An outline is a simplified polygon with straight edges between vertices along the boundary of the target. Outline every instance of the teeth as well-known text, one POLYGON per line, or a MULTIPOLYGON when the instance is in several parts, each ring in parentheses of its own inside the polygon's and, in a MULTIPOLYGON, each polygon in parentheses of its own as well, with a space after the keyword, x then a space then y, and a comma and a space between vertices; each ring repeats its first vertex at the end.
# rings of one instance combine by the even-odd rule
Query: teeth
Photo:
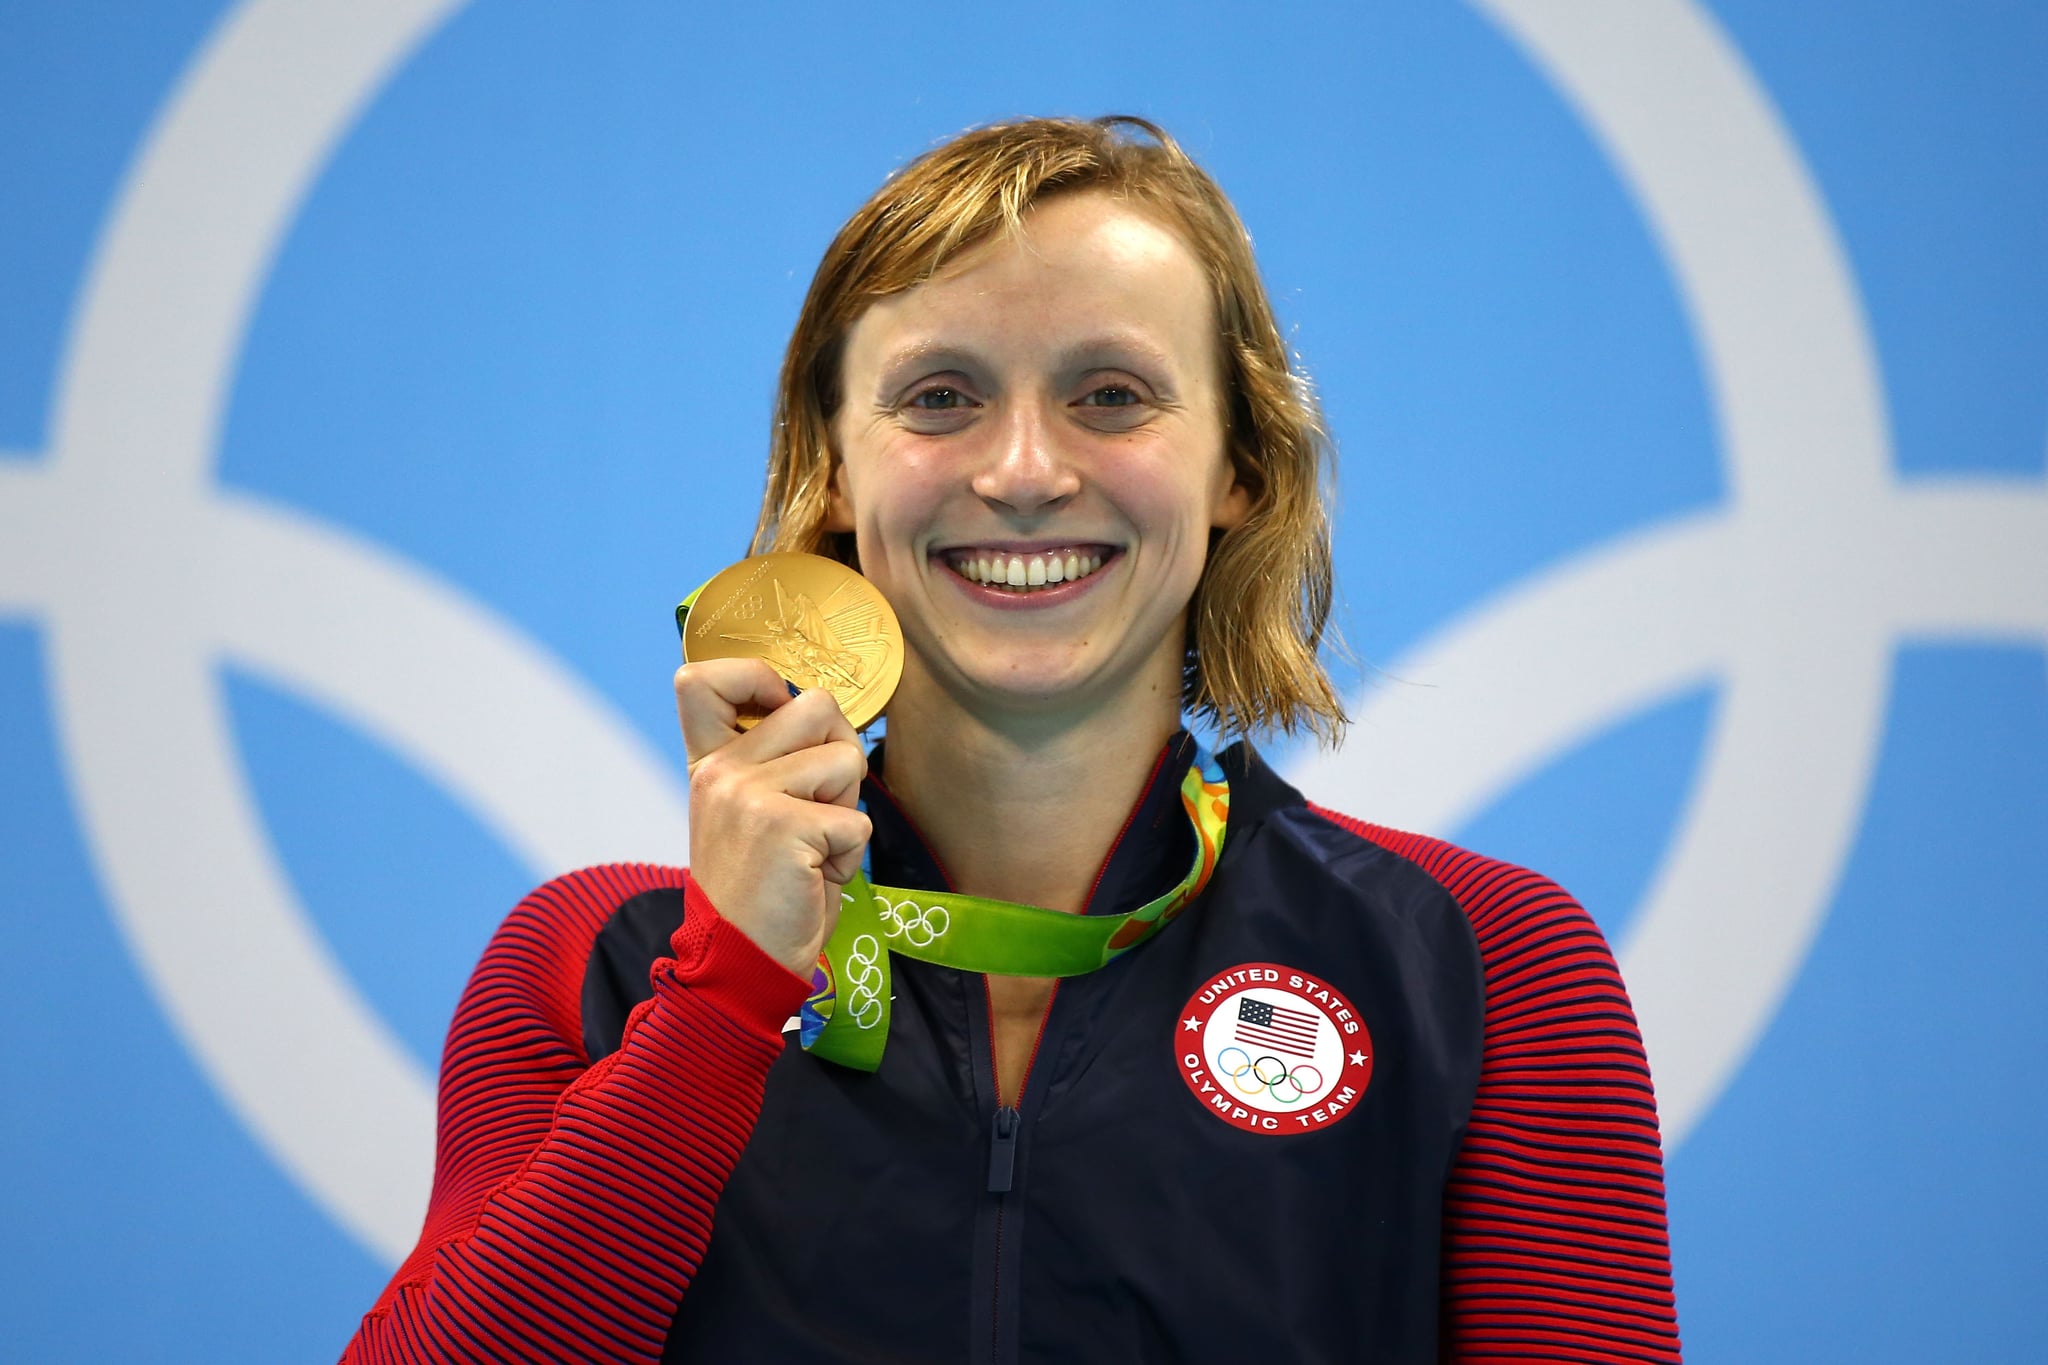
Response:
POLYGON ((1069 582, 1088 576, 1101 567, 1104 558, 1099 554, 1086 554, 1074 549, 1063 554, 1058 552, 1017 555, 979 553, 949 559, 950 566, 964 578, 977 583, 1027 590, 1069 582))

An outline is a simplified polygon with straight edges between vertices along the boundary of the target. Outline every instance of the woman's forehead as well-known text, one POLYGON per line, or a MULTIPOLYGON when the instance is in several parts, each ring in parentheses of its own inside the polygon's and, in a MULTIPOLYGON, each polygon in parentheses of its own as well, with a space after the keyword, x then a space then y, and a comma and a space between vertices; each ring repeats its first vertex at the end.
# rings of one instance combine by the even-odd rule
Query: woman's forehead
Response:
POLYGON ((964 282, 987 289, 991 277, 1022 283, 1073 270, 1132 275, 1142 272, 1192 272, 1198 283, 1202 270, 1196 256, 1173 226, 1123 197, 1096 190, 1053 195, 1027 207, 1014 228, 997 231, 948 259, 918 291, 964 282))
POLYGON ((878 300, 858 317, 848 336, 848 360, 865 369, 934 360, 953 352, 1028 349, 1055 357, 1149 353, 1160 361, 1205 352, 1213 343, 1215 327, 1206 272, 1176 231, 1109 195, 1084 193, 1057 197, 1028 210, 1019 229, 978 243, 922 284, 878 300))

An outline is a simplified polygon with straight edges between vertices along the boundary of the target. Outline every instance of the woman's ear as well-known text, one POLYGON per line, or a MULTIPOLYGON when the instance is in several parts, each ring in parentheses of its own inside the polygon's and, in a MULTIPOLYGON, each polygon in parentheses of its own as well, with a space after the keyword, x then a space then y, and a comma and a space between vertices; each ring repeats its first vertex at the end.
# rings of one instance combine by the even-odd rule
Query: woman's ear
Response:
POLYGON ((828 511, 821 529, 828 532, 851 534, 855 530, 852 506, 844 491, 845 465, 833 458, 832 469, 828 485, 828 511))
POLYGON ((1257 466, 1245 460, 1234 447, 1227 453, 1229 484, 1221 493, 1212 510, 1211 524, 1213 529, 1228 532, 1236 529, 1245 522, 1257 502, 1263 482, 1257 466))
POLYGON ((1212 527, 1226 532, 1237 529, 1248 517, 1254 502, 1254 495, 1242 481, 1233 481, 1218 503, 1212 515, 1212 527))

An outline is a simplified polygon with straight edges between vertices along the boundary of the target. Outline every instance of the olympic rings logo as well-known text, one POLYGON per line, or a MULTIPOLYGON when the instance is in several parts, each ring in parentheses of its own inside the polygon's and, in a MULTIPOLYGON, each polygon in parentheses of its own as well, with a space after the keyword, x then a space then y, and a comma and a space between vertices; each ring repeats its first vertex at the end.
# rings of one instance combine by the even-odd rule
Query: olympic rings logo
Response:
POLYGON ((950 927, 950 915, 944 906, 922 906, 911 900, 893 904, 877 893, 875 899, 887 933, 893 938, 902 938, 913 947, 922 948, 929 946, 947 933, 950 927))
POLYGON ((1321 1090, 1326 1083, 1319 1069, 1307 1063, 1291 1067, 1279 1057, 1268 1053, 1254 1057, 1242 1048, 1230 1045, 1217 1055, 1215 1066, 1241 1094, 1254 1097, 1264 1095, 1281 1105, 1292 1105, 1321 1090), (1234 1054, 1240 1060, 1234 1064, 1228 1059, 1234 1054))
MULTIPOLYGON (((0 620, 43 623, 53 730, 111 915, 171 1028, 244 1127, 301 1189, 388 1265, 414 1244, 432 1175, 433 1084, 330 952, 290 885, 240 765, 218 688, 222 660, 246 667, 379 742, 506 839, 535 876, 685 845, 686 794, 640 733, 518 625, 380 544, 216 481, 217 446, 249 323, 304 199, 379 91, 465 0, 359 5, 235 4, 146 131, 80 285, 52 395, 47 450, 0 450, 0 620), (105 612, 96 584, 151 579, 158 587, 151 612, 105 612), (494 725, 478 726, 472 692, 439 685, 448 677, 489 679, 494 725), (152 659, 152 687, 126 686, 136 656, 152 659), (317 59, 320 81, 278 79, 317 59), (226 956, 266 970, 222 975, 226 956)), ((1444 627, 1387 671, 1441 685, 1383 690, 1362 712, 1353 747, 1292 775, 1325 802, 1420 829, 1451 830, 1522 778, 1643 706, 1726 674, 1728 697, 1687 814, 1621 953, 1658 1075, 1667 1150, 1680 1144, 1739 1068, 1804 960, 1861 819, 1894 644, 1916 638, 2042 641, 2048 615, 2038 591, 2048 500, 2038 482, 1899 481, 1890 465, 1882 389, 1854 278, 1820 192, 1757 76, 1699 0, 1631 7, 1626 38, 1604 12, 1531 0, 1473 0, 1584 118, 1648 219, 1693 321, 1731 463, 1727 505, 1591 548, 1444 627)), ((1242 1081, 1278 1064, 1246 1056, 1242 1081)))
POLYGON ((883 975, 878 962, 883 948, 873 935, 861 934, 854 938, 846 963, 845 973, 848 990, 848 1017, 858 1027, 864 1030, 872 1029, 880 1023, 883 1010, 880 991, 883 975))

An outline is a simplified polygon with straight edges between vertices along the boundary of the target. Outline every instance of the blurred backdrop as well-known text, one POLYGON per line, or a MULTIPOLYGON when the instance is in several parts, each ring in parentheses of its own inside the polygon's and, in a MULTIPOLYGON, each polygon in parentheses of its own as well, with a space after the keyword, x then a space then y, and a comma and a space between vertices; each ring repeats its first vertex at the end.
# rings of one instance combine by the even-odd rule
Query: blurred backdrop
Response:
POLYGON ((270 1362, 332 1359, 416 1230, 430 1166, 432 1070, 453 1000, 492 926, 532 882, 595 858, 682 859, 687 815, 669 686, 676 598, 743 552, 754 515, 773 374, 812 266, 836 225, 892 167, 961 127, 1017 113, 1142 112, 1174 131, 1235 197, 1340 444, 1341 670, 1359 722, 1338 755, 1272 748, 1293 778, 1340 810, 1438 833, 1553 874, 1585 900, 1617 946, 1642 1017, 1663 1103, 1681 1328, 1695 1362, 2037 1360, 2042 1251, 2048 757, 2048 83, 2048 11, 2022 3, 1788 5, 1755 0, 1491 0, 1289 5, 751 6, 358 0, 0 3, 0 1302, 9 1360, 270 1362))

